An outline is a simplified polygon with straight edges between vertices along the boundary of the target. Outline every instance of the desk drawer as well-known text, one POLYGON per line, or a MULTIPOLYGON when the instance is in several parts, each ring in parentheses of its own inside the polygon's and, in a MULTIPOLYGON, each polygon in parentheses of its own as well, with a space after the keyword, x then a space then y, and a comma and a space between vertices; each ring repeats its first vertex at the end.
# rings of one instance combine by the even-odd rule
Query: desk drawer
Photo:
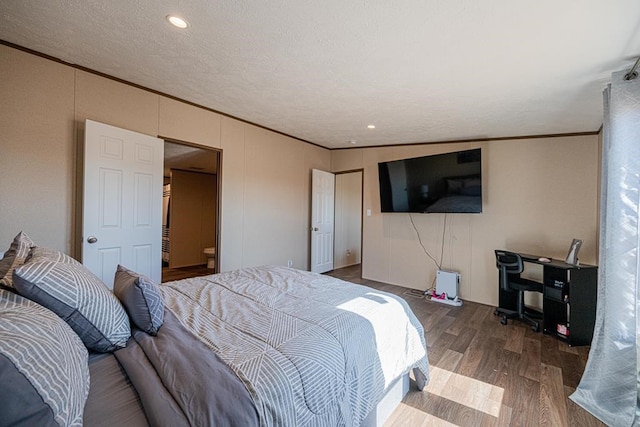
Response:
POLYGON ((563 289, 562 287, 558 288, 551 286, 545 286, 544 289, 544 297, 550 299, 561 302, 563 302, 563 289))
POLYGON ((543 291, 544 297, 550 299, 561 302, 565 303, 569 303, 569 292, 570 288, 569 283, 564 282, 556 280, 548 280, 545 284, 543 291))

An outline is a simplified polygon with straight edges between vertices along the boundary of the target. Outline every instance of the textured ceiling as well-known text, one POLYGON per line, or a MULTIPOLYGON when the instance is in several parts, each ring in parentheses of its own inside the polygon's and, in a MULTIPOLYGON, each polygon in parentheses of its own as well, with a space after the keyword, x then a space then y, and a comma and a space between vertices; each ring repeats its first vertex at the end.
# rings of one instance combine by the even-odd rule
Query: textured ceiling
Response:
POLYGON ((191 1, 147 0, 108 1, 100 0, 1 0, 0 5, 0 39, 219 111, 329 148, 349 147, 352 139, 361 146, 597 131, 602 123, 602 90, 615 70, 630 68, 640 53, 640 2, 636 0, 535 1, 491 0, 322 1, 272 0, 267 2, 196 0, 191 1), (191 27, 181 31, 168 25, 165 16, 173 13, 185 17, 191 27))

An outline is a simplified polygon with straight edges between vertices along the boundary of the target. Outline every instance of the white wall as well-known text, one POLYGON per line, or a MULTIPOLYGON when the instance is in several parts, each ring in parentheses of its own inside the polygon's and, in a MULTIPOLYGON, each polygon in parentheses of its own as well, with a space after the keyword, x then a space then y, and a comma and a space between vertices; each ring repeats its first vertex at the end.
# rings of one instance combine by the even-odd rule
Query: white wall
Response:
POLYGON ((583 263, 597 264, 599 159, 600 147, 598 135, 508 140, 500 141, 337 150, 332 152, 332 172, 364 168, 364 210, 371 209, 372 216, 364 216, 363 233, 363 277, 416 289, 427 289, 432 286, 437 268, 419 243, 418 234, 430 254, 440 262, 442 253, 442 268, 461 272, 460 295, 462 299, 496 305, 498 296, 494 249, 506 249, 564 259, 573 237, 585 240, 579 257, 583 263), (483 154, 483 214, 410 214, 381 214, 380 209, 377 162, 467 149, 481 147, 483 154), (412 227, 412 217, 418 232, 412 227))
POLYGON ((334 228, 335 232, 334 247, 334 269, 355 265, 361 263, 362 197, 362 171, 348 173, 340 174, 335 175, 335 219, 334 228))
POLYGON ((328 150, 151 92, 49 60, 0 44, 0 195, 0 249, 22 229, 39 244, 65 251, 79 257, 78 213, 81 206, 76 177, 82 176, 81 155, 85 118, 139 132, 222 149, 222 195, 220 265, 222 271, 240 267, 271 263, 285 265, 290 258, 296 267, 307 268, 309 260, 309 232, 310 168, 330 170, 330 154, 328 150))

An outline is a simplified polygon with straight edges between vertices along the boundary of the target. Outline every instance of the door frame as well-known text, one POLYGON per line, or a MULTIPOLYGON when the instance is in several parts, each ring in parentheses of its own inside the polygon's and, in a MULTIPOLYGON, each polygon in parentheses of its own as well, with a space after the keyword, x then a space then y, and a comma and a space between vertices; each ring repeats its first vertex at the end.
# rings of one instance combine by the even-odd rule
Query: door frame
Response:
POLYGON ((214 151, 217 153, 216 176, 216 207, 215 212, 216 218, 215 222, 216 226, 215 235, 215 272, 220 273, 220 263, 222 248, 220 247, 221 237, 222 187, 222 163, 223 151, 221 148, 213 147, 169 137, 158 135, 159 138, 166 142, 210 151, 214 151))

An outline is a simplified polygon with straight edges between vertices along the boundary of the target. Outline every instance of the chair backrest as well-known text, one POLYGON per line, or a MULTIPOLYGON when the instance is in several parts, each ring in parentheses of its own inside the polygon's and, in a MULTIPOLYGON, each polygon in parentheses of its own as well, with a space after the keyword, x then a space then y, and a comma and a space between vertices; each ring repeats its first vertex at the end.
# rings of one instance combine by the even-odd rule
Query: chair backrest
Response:
POLYGON ((524 270, 522 258, 521 258, 520 254, 502 250, 495 250, 496 261, 496 265, 499 270, 499 280, 501 289, 507 291, 511 290, 509 286, 509 275, 519 275, 524 270))

